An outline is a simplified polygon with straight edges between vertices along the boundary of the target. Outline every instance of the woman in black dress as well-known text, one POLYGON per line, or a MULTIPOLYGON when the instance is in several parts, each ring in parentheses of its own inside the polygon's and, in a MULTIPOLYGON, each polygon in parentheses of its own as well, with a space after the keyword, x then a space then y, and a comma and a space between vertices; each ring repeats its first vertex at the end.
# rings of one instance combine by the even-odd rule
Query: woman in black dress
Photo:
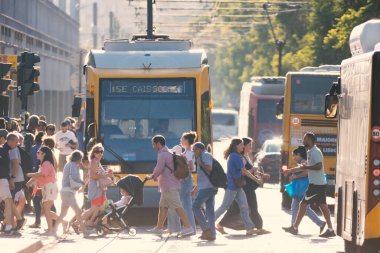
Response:
MULTIPOLYGON (((253 165, 250 155, 252 152, 252 144, 253 140, 248 137, 243 138, 244 150, 242 154, 243 159, 243 163, 246 169, 250 171, 256 178, 256 180, 253 180, 245 176, 246 184, 243 188, 245 192, 250 210, 250 216, 257 230, 257 234, 264 234, 271 233, 263 228, 263 221, 261 216, 258 210, 257 198, 255 190, 261 185, 262 185, 265 179, 269 179, 269 175, 259 172, 253 165)), ((240 216, 239 207, 235 201, 228 210, 220 222, 216 226, 216 228, 220 233, 225 234, 224 227, 236 230, 241 230, 245 229, 242 221, 240 216)))

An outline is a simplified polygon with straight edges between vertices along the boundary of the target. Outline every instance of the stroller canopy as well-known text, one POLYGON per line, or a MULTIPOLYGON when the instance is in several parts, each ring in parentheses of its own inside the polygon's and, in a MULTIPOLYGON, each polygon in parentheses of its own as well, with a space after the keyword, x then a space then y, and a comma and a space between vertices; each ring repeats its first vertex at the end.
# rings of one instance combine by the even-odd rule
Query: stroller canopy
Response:
POLYGON ((133 175, 129 175, 117 181, 117 187, 121 188, 126 191, 129 195, 133 196, 133 200, 131 204, 143 205, 143 190, 144 184, 141 179, 137 176, 133 175))

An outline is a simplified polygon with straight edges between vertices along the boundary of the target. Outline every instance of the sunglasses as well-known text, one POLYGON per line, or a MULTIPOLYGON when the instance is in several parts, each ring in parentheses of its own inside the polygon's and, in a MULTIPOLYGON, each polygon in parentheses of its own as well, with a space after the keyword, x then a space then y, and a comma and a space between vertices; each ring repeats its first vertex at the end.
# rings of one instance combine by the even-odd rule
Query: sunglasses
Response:
POLYGON ((100 153, 103 153, 103 150, 97 150, 93 152, 98 154, 100 153))
POLYGON ((46 131, 54 131, 54 129, 50 128, 46 128, 46 131))

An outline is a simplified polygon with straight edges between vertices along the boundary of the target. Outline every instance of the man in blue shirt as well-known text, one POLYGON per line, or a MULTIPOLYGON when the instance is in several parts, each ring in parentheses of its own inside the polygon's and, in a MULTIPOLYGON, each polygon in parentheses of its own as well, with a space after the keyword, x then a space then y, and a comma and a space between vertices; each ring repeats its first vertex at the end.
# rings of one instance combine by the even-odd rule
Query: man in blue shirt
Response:
POLYGON ((203 232, 200 239, 204 240, 213 241, 216 239, 215 221, 214 207, 215 205, 215 196, 218 190, 211 183, 208 176, 212 169, 213 159, 212 155, 205 151, 205 146, 202 142, 198 142, 193 145, 193 149, 196 159, 197 181, 197 189, 198 191, 195 199, 193 202, 193 208, 194 214, 203 232), (201 208, 205 203, 206 209, 205 215, 202 211, 201 208))

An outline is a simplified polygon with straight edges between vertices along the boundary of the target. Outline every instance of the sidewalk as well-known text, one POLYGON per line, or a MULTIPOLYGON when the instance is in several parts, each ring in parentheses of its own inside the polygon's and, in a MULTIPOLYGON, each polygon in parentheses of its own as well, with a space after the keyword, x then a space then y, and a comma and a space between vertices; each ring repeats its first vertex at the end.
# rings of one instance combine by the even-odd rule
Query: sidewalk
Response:
POLYGON ((27 253, 36 252, 42 248, 43 244, 41 239, 33 239, 23 238, 23 236, 11 235, 13 236, 5 236, 1 235, 0 238, 1 251, 3 252, 14 253, 27 253))

